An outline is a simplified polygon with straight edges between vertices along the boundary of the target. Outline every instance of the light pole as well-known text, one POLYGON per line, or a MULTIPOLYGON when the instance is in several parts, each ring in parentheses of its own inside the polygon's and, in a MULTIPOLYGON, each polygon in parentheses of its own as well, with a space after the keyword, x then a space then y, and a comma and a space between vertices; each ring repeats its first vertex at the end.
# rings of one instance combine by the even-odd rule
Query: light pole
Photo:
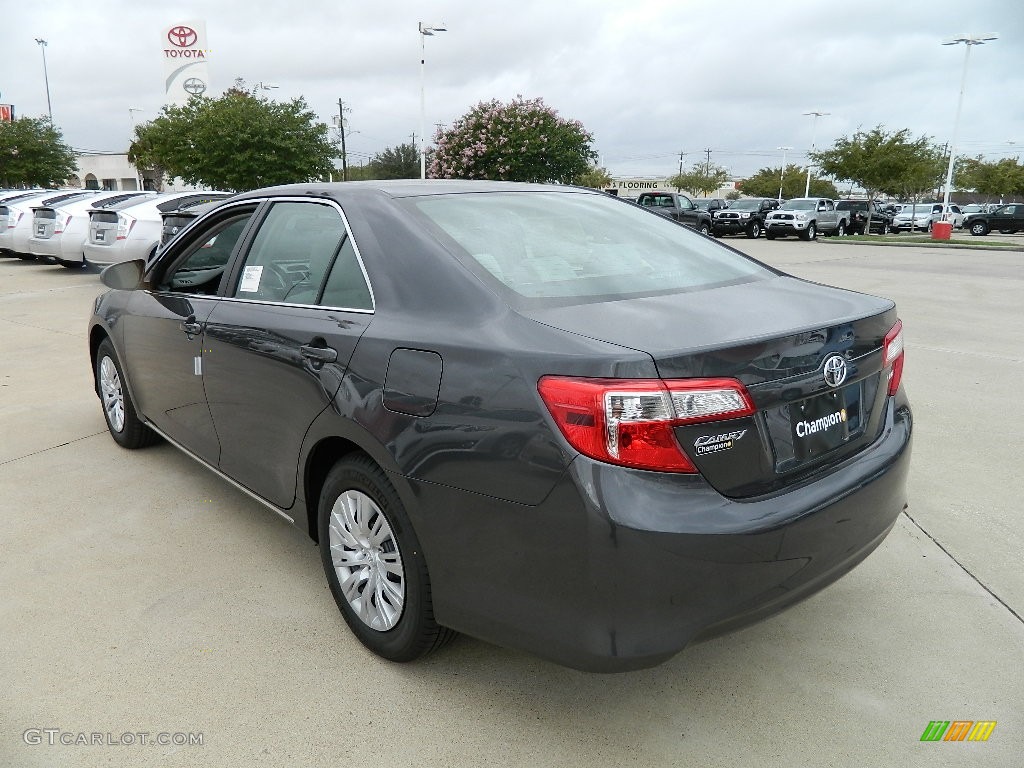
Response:
POLYGON ((786 153, 794 148, 793 147, 781 146, 776 149, 783 151, 782 168, 780 175, 780 185, 778 197, 779 202, 781 203, 783 195, 783 184, 786 165, 786 153))
POLYGON ((421 180, 425 179, 426 162, 425 161, 425 126, 426 122, 425 113, 425 36, 432 36, 438 32, 444 32, 448 30, 442 26, 429 26, 420 21, 418 27, 421 44, 421 95, 420 148, 420 166, 421 180))
POLYGON ((48 80, 48 75, 45 51, 48 43, 45 39, 37 38, 35 40, 40 47, 42 52, 44 71, 44 79, 46 90, 49 119, 51 127, 53 123, 52 116, 52 110, 48 80))
MULTIPOLYGON (((802 114, 805 116, 809 116, 813 115, 814 119, 812 127, 812 131, 811 154, 815 151, 816 124, 819 117, 830 115, 830 113, 828 113, 817 111, 811 111, 802 114)), ((809 197, 809 188, 811 176, 811 159, 809 156, 808 161, 808 167, 805 188, 805 197, 809 197)))
POLYGON ((965 90, 969 59, 972 46, 981 45, 986 42, 998 39, 996 34, 983 34, 981 35, 964 35, 942 41, 942 45, 948 45, 965 44, 965 54, 959 95, 949 153, 949 159, 944 189, 942 221, 948 221, 948 210, 953 170, 956 153, 956 146, 958 130, 965 90))

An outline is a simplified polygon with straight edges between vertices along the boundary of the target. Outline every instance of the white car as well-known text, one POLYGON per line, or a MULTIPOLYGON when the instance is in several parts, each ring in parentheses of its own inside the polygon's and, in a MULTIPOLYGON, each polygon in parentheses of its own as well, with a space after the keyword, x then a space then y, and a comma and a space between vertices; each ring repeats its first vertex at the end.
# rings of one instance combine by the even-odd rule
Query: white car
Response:
POLYGON ((84 257, 89 264, 101 267, 116 263, 138 259, 147 260, 155 253, 161 241, 162 227, 162 213, 196 202, 207 202, 229 197, 231 193, 192 191, 161 194, 136 205, 121 204, 105 209, 89 210, 88 236, 83 245, 84 257))
POLYGON ((38 204, 32 207, 33 219, 31 232, 28 242, 28 252, 47 263, 58 263, 68 268, 85 267, 83 244, 87 235, 90 209, 102 209, 129 199, 140 203, 143 195, 153 197, 156 193, 110 191, 92 196, 50 205, 38 204))
POLYGON ((37 191, 32 194, 8 200, 0 205, 0 251, 8 252, 23 259, 31 259, 35 258, 28 252, 28 240, 32 230, 32 216, 31 209, 38 204, 69 202, 75 199, 90 198, 96 195, 98 191, 78 189, 74 190, 59 190, 37 191))
MULTIPOLYGON (((942 221, 942 215, 943 207, 941 203, 929 203, 909 204, 904 203, 901 209, 895 216, 892 229, 897 232, 905 230, 913 231, 919 229, 931 232, 934 223, 942 221)), ((962 228, 965 217, 959 206, 950 204, 948 208, 948 221, 956 228, 962 228)))

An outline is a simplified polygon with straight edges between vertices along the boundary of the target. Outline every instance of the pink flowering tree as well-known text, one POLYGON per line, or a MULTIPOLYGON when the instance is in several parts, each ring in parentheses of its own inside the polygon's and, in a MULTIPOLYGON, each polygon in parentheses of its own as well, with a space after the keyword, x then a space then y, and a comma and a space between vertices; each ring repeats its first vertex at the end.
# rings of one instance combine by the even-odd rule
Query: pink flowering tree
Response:
POLYGON ((509 181, 574 183, 587 174, 597 157, 591 146, 592 136, 579 121, 563 119, 540 99, 527 100, 520 96, 506 105, 496 100, 479 103, 447 129, 439 129, 435 134, 428 175, 434 178, 488 179, 509 181))

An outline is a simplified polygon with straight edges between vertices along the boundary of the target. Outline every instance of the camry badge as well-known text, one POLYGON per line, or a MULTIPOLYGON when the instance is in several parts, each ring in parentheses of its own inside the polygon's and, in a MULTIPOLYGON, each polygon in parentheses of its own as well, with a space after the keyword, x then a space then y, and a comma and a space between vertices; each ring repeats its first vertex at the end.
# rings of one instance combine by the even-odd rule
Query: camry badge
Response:
POLYGON ((839 387, 846 379, 848 371, 846 362, 841 356, 834 354, 825 361, 823 369, 823 374, 825 382, 830 386, 834 388, 839 387))

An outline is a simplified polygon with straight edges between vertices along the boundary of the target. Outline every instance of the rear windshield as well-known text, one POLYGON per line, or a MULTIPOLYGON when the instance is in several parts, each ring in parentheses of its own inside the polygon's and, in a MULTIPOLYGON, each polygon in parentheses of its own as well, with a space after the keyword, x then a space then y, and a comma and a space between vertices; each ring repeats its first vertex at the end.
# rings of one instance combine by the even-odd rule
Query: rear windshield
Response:
POLYGON ((403 202, 425 215, 439 239, 469 267, 525 299, 610 299, 695 290, 774 276, 769 269, 676 223, 605 195, 549 192, 515 192, 445 195, 411 198, 403 202))

